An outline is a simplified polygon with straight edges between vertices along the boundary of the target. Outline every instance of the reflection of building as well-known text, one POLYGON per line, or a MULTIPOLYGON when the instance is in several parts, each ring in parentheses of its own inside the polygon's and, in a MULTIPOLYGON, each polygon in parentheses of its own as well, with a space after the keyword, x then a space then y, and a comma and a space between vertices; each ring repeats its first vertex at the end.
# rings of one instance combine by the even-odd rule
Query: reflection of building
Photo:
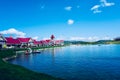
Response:
POLYGON ((51 49, 52 62, 55 63, 56 54, 60 54, 58 53, 60 52, 62 48, 60 47, 56 48, 58 47, 54 48, 51 49))
POLYGON ((55 48, 53 48, 52 51, 52 63, 56 62, 55 61, 55 48))
POLYGON ((5 44, 6 46, 6 40, 0 33, 0 49, 4 47, 5 44))

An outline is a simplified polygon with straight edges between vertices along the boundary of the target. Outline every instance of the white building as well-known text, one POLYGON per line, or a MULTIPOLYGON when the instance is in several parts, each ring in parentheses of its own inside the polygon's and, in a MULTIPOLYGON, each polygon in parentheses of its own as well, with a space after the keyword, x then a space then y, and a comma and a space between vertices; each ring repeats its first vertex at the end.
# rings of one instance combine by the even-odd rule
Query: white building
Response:
POLYGON ((6 40, 0 33, 0 49, 4 47, 5 44, 6 46, 6 40))

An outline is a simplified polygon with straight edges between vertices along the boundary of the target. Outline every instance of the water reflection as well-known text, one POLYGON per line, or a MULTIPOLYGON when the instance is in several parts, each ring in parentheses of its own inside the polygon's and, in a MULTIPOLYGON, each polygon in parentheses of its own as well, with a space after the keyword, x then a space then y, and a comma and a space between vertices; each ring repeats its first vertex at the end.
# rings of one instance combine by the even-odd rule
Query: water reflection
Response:
POLYGON ((10 63, 21 65, 27 68, 37 72, 41 72, 58 77, 68 80, 120 80, 120 59, 120 45, 100 45, 102 46, 95 45, 77 46, 74 45, 74 46, 61 47, 57 48, 53 48, 41 50, 41 54, 33 54, 29 55, 19 54, 17 58, 9 62, 12 62, 10 63))

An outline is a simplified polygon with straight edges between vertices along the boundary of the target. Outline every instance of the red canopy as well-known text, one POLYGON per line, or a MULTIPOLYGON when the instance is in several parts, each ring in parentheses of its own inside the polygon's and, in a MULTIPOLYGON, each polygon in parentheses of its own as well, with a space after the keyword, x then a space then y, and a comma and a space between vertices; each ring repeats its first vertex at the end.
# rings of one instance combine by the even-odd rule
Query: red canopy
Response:
POLYGON ((34 40, 33 42, 35 45, 42 44, 41 41, 38 41, 34 40))
POLYGON ((9 44, 20 44, 20 41, 18 39, 14 39, 11 37, 6 37, 5 40, 6 38, 6 43, 9 44))
POLYGON ((31 38, 16 38, 22 43, 28 43, 31 38))

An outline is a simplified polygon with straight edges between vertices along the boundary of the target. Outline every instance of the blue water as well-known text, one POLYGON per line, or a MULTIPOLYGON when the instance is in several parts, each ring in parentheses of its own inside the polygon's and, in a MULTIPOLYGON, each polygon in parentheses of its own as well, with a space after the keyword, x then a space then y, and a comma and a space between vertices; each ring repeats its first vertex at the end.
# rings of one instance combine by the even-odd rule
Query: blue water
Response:
POLYGON ((43 50, 42 49, 40 54, 23 55, 25 54, 18 54, 18 57, 15 59, 10 61, 11 63, 23 66, 29 69, 34 71, 43 73, 51 75, 57 77, 62 78, 66 80, 120 80, 120 45, 103 45, 99 46, 97 45, 77 46, 73 45, 71 46, 47 49, 43 50))

